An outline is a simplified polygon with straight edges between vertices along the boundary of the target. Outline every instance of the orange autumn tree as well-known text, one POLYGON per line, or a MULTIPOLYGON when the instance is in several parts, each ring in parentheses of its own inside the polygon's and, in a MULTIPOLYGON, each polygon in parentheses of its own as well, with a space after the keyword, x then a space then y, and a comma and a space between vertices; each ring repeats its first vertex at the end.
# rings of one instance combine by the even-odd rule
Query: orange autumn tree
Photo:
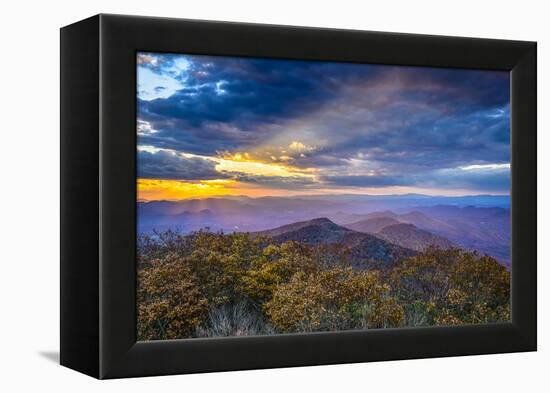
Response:
POLYGON ((175 254, 169 254, 162 258, 151 261, 147 267, 140 270, 138 276, 137 298, 138 302, 138 336, 140 340, 163 339, 174 339, 192 335, 195 329, 206 317, 208 306, 208 299, 202 294, 201 286, 196 276, 182 258, 175 254))
POLYGON ((391 272, 390 281, 393 291, 402 303, 408 308, 422 309, 426 314, 426 324, 449 325, 498 322, 509 320, 510 282, 510 273, 492 257, 479 255, 475 252, 470 252, 459 249, 453 249, 443 250, 435 248, 429 248, 424 252, 401 262, 391 272))
POLYGON ((369 328, 399 326, 403 320, 403 310, 389 294, 391 288, 381 282, 379 272, 354 271, 350 268, 335 267, 330 269, 311 274, 300 272, 296 273, 288 283, 280 285, 275 292, 272 299, 264 305, 266 313, 278 329, 282 331, 304 332, 361 328, 369 328))
POLYGON ((271 299, 278 286, 289 281, 292 276, 296 273, 301 272, 312 274, 320 271, 319 267, 312 258, 312 254, 311 247, 294 241, 290 241, 279 245, 270 244, 264 248, 260 257, 253 261, 253 262, 243 278, 243 289, 248 296, 259 303, 263 303, 271 299))

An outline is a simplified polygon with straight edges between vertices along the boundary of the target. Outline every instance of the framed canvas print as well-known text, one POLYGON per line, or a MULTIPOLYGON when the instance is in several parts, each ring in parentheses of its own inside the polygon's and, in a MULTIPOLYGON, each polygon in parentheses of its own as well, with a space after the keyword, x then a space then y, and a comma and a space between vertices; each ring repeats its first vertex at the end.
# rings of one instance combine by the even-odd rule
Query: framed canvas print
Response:
POLYGON ((536 350, 536 43, 526 42, 107 15, 99 15, 61 29, 61 364, 97 378, 108 378, 511 352, 536 350))

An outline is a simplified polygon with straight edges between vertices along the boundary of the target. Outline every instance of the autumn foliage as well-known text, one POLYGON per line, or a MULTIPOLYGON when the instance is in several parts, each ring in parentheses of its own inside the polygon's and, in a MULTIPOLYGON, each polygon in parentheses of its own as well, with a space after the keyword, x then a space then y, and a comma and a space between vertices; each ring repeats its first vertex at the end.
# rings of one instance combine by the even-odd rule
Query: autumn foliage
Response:
POLYGON ((138 247, 138 339, 145 340, 222 336, 229 336, 397 327, 500 322, 509 320, 510 273, 492 258, 457 249, 444 250, 431 248, 413 257, 407 258, 384 270, 361 270, 350 267, 347 248, 336 245, 310 246, 293 241, 277 244, 269 237, 255 237, 245 233, 224 234, 200 231, 188 236, 169 231, 139 238, 138 247))
POLYGON ((381 282, 379 273, 362 271, 356 272, 349 268, 336 267, 310 274, 301 271, 293 275, 287 283, 281 284, 273 294, 273 298, 264 305, 266 313, 277 328, 282 331, 293 332, 307 332, 325 330, 334 330, 399 326, 403 323, 403 310, 391 296, 389 286, 381 282))

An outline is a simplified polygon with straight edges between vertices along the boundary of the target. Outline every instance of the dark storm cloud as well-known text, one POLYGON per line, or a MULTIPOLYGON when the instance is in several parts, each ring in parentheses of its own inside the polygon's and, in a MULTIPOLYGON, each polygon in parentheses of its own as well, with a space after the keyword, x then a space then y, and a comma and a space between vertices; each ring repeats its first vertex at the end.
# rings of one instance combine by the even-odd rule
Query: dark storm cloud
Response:
POLYGON ((309 177, 295 176, 284 177, 280 176, 275 176, 253 175, 242 173, 237 173, 225 173, 234 180, 241 182, 249 183, 269 188, 298 189, 315 185, 317 184, 315 180, 309 177))
POLYGON ((175 154, 171 152, 161 151, 153 153, 146 151, 138 151, 138 177, 143 178, 163 179, 184 180, 201 180, 218 179, 225 176, 215 170, 215 162, 205 159, 194 157, 187 158, 175 154))
POLYGON ((399 176, 375 175, 376 176, 356 175, 330 175, 321 177, 321 180, 330 185, 360 187, 375 187, 398 186, 404 185, 410 181, 405 181, 405 177, 399 176))
MULTIPOLYGON (((334 92, 354 78, 368 79, 380 72, 380 66, 360 67, 350 64, 341 64, 259 59, 241 59, 226 57, 210 57, 194 56, 188 68, 177 77, 185 86, 166 99, 138 100, 138 113, 140 119, 151 123, 159 132, 155 135, 144 136, 139 143, 168 148, 185 149, 190 152, 204 154, 256 145, 267 137, 273 136, 288 119, 299 117, 314 110, 334 97, 334 92)), ((170 70, 173 60, 166 60, 160 63, 170 70)), ((164 67, 150 67, 162 74, 164 67)))
POLYGON ((510 191, 510 171, 508 168, 494 169, 476 169, 468 170, 457 168, 455 169, 436 170, 431 172, 403 175, 383 175, 365 176, 357 175, 323 176, 321 180, 332 186, 364 187, 373 188, 393 186, 409 186, 425 188, 458 189, 473 190, 483 192, 492 192, 505 193, 510 191))
POLYGON ((429 187, 433 187, 458 188, 483 191, 506 193, 510 192, 510 168, 494 170, 473 170, 451 171, 444 171, 431 179, 425 179, 429 187))
MULTIPOLYGON (((394 122, 390 120, 388 129, 358 139, 363 143, 364 148, 370 159, 381 162, 416 167, 451 167, 466 165, 474 160, 478 163, 509 163, 509 125, 508 114, 499 118, 489 117, 493 109, 465 114, 455 117, 446 117, 417 119, 410 124, 400 124, 399 120, 394 122)), ((350 140, 348 148, 353 149, 358 143, 350 140)))
POLYGON ((466 113, 478 111, 485 109, 503 107, 509 103, 509 72, 432 68, 402 68, 407 75, 408 83, 415 88, 410 90, 403 95, 403 99, 409 101, 420 100, 430 105, 445 107, 452 113, 466 113))

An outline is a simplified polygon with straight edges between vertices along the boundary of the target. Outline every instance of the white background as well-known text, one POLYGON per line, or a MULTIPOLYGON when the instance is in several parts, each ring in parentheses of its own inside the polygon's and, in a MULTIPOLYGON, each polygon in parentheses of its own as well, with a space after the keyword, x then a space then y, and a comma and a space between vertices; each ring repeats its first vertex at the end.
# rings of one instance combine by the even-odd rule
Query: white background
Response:
POLYGON ((550 170, 549 137, 544 131, 549 112, 543 97, 550 90, 544 68, 549 61, 545 45, 550 45, 549 11, 544 9, 544 1, 419 1, 318 1, 279 0, 173 1, 155 0, 31 1, 4 1, 1 12, 0 169, 0 341, 0 390, 4 392, 49 390, 79 392, 97 391, 168 392, 347 392, 484 392, 550 391, 550 352, 548 338, 548 313, 542 309, 548 302, 549 291, 542 286, 548 270, 543 266, 550 255, 548 240, 549 206, 550 192, 545 170, 550 170), (538 100, 539 138, 539 353, 530 353, 346 365, 103 381, 98 381, 56 365, 59 337, 59 27, 101 12, 297 25, 526 40, 538 40, 539 69, 538 100))

